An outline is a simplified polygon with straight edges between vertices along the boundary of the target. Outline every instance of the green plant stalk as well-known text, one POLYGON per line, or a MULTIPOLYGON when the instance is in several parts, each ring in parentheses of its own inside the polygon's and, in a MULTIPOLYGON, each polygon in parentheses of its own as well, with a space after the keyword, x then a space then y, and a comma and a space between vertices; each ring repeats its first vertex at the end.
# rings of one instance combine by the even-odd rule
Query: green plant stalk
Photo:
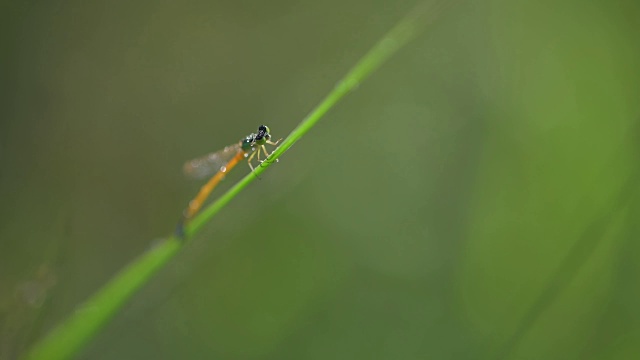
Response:
MULTIPOLYGON (((78 352, 122 307, 131 296, 140 288, 179 251, 186 242, 171 236, 142 255, 121 271, 117 275, 44 338, 33 346, 24 358, 34 360, 68 359, 78 352)), ((434 21, 451 1, 437 0, 423 3, 416 8, 390 31, 354 66, 317 107, 313 109, 261 166, 257 167, 254 172, 246 176, 192 220, 185 229, 185 239, 192 237, 217 213, 313 127, 323 116, 345 96, 353 90, 385 61, 419 34, 421 30, 434 21)))
POLYGON ((122 270, 112 279, 64 321, 31 349, 25 359, 67 359, 71 357, 87 343, 122 307, 126 301, 178 252, 182 245, 177 239, 171 237, 148 251, 122 270))

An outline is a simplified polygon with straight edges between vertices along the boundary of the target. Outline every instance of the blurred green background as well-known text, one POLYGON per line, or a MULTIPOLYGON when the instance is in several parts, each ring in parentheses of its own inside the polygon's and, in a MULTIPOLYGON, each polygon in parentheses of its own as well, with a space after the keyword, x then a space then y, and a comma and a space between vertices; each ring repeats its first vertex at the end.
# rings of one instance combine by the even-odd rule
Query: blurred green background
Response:
MULTIPOLYGON (((640 266, 639 185, 640 5, 637 1, 518 1, 462 1, 337 106, 313 130, 219 214, 183 252, 132 300, 78 357, 82 359, 626 359, 640 358, 640 266)), ((379 38, 415 5, 416 1, 189 1, 92 1, 7 2, 1 6, 0 192, 0 359, 12 359, 63 319, 125 265, 173 230, 183 208, 202 184, 182 178, 183 162, 234 142, 266 123, 276 138, 285 137, 379 38)), ((216 197, 249 171, 243 165, 227 177, 216 197)))

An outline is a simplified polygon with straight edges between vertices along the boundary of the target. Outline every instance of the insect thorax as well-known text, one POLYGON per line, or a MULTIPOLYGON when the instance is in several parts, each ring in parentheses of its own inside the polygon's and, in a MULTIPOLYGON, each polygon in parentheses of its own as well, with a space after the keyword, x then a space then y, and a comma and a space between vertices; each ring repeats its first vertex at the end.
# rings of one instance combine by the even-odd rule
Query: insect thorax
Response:
POLYGON ((241 141, 241 146, 243 151, 248 152, 252 150, 256 143, 255 138, 255 134, 251 134, 241 141))

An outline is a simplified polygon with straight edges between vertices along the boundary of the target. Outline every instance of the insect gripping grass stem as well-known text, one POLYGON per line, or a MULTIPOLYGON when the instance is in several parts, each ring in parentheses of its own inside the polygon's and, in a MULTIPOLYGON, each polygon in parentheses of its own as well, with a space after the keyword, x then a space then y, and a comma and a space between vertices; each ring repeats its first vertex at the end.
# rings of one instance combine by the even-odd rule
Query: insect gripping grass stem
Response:
POLYGON ((176 229, 176 235, 180 238, 184 238, 184 228, 189 221, 195 216, 202 207, 204 203, 211 193, 225 176, 228 173, 240 162, 245 158, 252 171, 255 171, 251 162, 255 157, 262 164, 261 154, 264 154, 265 159, 270 155, 266 148, 265 144, 276 145, 281 141, 271 142, 271 136, 269 127, 265 125, 259 125, 257 133, 250 134, 238 142, 216 152, 211 153, 202 157, 194 159, 185 163, 183 170, 188 177, 200 179, 214 174, 201 188, 197 195, 190 201, 179 222, 176 229))

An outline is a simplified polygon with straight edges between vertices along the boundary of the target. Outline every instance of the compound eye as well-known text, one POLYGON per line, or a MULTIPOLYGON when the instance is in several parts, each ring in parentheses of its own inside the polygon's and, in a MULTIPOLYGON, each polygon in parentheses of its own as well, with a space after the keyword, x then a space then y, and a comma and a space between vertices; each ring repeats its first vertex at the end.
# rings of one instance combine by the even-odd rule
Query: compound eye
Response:
POLYGON ((264 125, 260 125, 258 129, 259 132, 268 132, 268 128, 264 125))

